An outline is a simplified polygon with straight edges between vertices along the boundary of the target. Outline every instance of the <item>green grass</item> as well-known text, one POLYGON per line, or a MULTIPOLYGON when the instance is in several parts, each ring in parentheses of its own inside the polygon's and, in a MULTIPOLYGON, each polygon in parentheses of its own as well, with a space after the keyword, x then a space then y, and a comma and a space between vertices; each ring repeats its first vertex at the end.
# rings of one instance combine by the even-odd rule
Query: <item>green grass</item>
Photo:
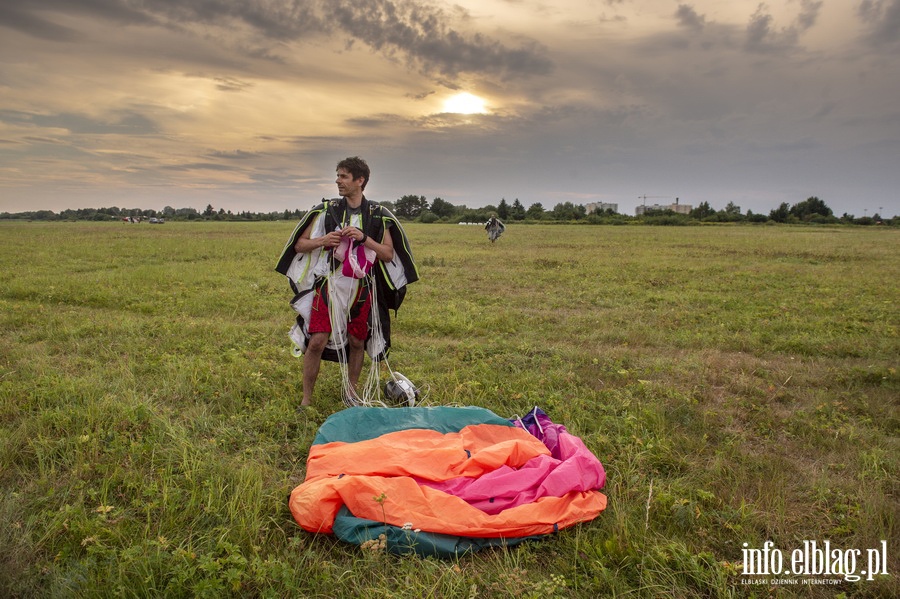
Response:
POLYGON ((290 356, 287 334, 292 318, 286 281, 272 269, 294 223, 169 223, 159 226, 112 223, 3 223, 0 233, 0 597, 791 597, 886 597, 898 593, 898 397, 900 242, 897 231, 847 227, 715 226, 689 227, 511 226, 495 245, 479 227, 410 224, 407 228, 422 273, 394 321, 391 365, 426 389, 429 405, 482 405, 507 418, 538 406, 585 441, 607 468, 609 507, 599 518, 538 543, 446 561, 387 555, 300 531, 287 511, 287 494, 303 480, 307 451, 320 422, 340 408, 340 376, 334 364, 324 364, 312 410, 298 414, 301 362, 290 356), (887 540, 890 576, 827 587, 742 585, 742 549, 771 541, 787 553, 811 539, 845 549, 878 547, 887 540))

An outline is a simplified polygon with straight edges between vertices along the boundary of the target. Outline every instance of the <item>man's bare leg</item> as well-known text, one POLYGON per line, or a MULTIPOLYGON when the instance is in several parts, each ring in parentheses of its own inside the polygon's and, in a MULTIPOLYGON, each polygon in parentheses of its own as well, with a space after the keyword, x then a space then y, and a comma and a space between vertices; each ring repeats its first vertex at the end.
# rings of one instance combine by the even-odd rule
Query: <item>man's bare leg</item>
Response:
POLYGON ((303 398, 300 405, 307 406, 311 404, 312 397, 319 371, 323 352, 326 346, 329 337, 329 333, 313 333, 304 353, 303 364, 303 398))

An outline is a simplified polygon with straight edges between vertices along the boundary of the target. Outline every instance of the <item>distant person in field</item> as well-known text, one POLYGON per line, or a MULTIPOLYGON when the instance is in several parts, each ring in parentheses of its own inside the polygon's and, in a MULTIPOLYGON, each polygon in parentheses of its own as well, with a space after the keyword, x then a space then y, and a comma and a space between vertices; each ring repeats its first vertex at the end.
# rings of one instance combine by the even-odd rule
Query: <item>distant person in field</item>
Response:
POLYGON ((484 227, 488 234, 488 239, 493 243, 498 239, 505 230, 505 226, 496 216, 492 215, 485 225, 484 227))
POLYGON ((288 278, 294 294, 291 305, 299 315, 289 334, 295 346, 294 355, 303 355, 303 394, 301 406, 310 406, 322 359, 340 362, 348 375, 351 391, 344 394, 343 401, 348 406, 359 404, 357 389, 365 352, 374 360, 385 357, 390 347, 390 309, 398 309, 405 295, 406 285, 417 280, 418 275, 406 235, 396 217, 386 208, 366 198, 364 192, 370 177, 370 169, 364 159, 352 157, 340 161, 336 168, 336 185, 341 197, 321 202, 308 211, 295 228, 275 269, 288 278))

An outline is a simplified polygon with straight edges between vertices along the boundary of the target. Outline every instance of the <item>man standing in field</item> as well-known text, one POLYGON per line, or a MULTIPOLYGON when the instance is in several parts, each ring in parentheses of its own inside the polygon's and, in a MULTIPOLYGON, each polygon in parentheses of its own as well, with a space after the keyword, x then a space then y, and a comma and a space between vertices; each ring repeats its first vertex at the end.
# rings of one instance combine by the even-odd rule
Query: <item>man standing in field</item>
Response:
POLYGON ((405 295, 405 286, 419 279, 406 235, 396 217, 384 207, 367 199, 363 193, 371 175, 367 163, 359 157, 350 157, 338 162, 336 182, 340 198, 325 201, 313 207, 297 224, 275 269, 287 277, 295 295, 291 303, 298 315, 289 335, 294 343, 294 355, 303 355, 303 396, 301 406, 310 405, 322 358, 341 363, 346 378, 343 401, 347 405, 361 404, 357 389, 365 352, 375 361, 385 356, 390 348, 390 309, 398 309, 405 295))

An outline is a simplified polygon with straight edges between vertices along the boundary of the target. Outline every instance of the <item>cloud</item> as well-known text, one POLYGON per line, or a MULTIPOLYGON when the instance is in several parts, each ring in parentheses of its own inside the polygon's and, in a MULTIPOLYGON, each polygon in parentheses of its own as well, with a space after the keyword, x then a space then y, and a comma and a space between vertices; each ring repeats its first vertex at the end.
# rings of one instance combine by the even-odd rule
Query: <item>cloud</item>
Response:
POLYGON ((801 11, 796 20, 797 26, 801 31, 805 31, 813 27, 817 22, 823 3, 822 1, 806 0, 802 0, 801 5, 801 11))
POLYGON ((450 15, 438 7, 410 0, 250 0, 160 0, 146 3, 129 0, 35 0, 17 9, 2 9, 0 22, 23 33, 48 39, 76 39, 77 32, 38 16, 49 10, 63 15, 99 17, 121 24, 155 26, 182 31, 196 30, 195 35, 216 38, 221 45, 232 46, 241 34, 253 39, 250 54, 272 60, 279 59, 274 49, 284 42, 310 41, 327 36, 342 39, 347 47, 360 43, 389 58, 427 75, 450 78, 469 73, 507 78, 549 74, 554 67, 544 48, 535 41, 524 41, 513 47, 479 32, 469 33, 453 26, 467 21, 466 14, 458 11, 450 15))
POLYGON ((517 48, 510 48, 499 42, 479 33, 468 35, 451 28, 445 13, 439 9, 425 6, 406 0, 397 1, 381 0, 365 3, 342 0, 331 9, 341 31, 349 34, 352 40, 358 39, 387 56, 392 56, 397 50, 405 56, 408 64, 424 72, 447 76, 454 76, 464 72, 512 76, 548 74, 552 69, 552 62, 543 55, 541 46, 535 42, 522 44, 517 48))
POLYGON ((760 4, 755 13, 751 16, 746 29, 745 49, 754 53, 765 53, 782 52, 791 48, 796 44, 798 36, 797 31, 793 28, 784 28, 777 31, 774 26, 774 17, 767 12, 768 8, 765 4, 760 4))
POLYGON ((231 160, 245 160, 261 158, 264 154, 257 152, 250 152, 238 149, 234 151, 213 151, 208 154, 211 158, 231 160))
POLYGON ((231 77, 215 77, 216 84, 216 88, 221 91, 234 92, 240 92, 252 87, 252 83, 247 82, 231 77))
POLYGON ((17 30, 37 38, 52 41, 74 41, 82 37, 78 32, 70 28, 60 25, 24 10, 21 6, 17 7, 10 5, 13 3, 1 3, 0 8, 0 25, 12 29, 17 30))
POLYGON ((745 49, 754 53, 780 53, 792 50, 797 46, 801 34, 812 28, 816 23, 824 2, 813 0, 800 0, 800 11, 791 25, 779 29, 775 27, 774 17, 769 13, 769 7, 761 2, 751 17, 746 29, 745 49))
POLYGON ((41 144, 62 144, 63 142, 57 139, 50 138, 46 137, 34 136, 25 136, 21 139, 24 141, 41 144))
POLYGON ((195 163, 191 163, 168 165, 162 165, 158 167, 161 170, 184 171, 202 170, 219 171, 231 171, 235 170, 235 167, 228 165, 217 163, 207 163, 197 162, 195 163))
POLYGON ((428 90, 418 93, 408 93, 404 96, 415 100, 423 100, 428 97, 434 94, 434 90, 428 90))
POLYGON ((142 135, 157 133, 158 129, 155 123, 146 117, 136 112, 122 112, 108 115, 107 119, 102 120, 89 118, 83 115, 70 113, 48 114, 30 113, 19 111, 1 110, 0 115, 0 123, 23 125, 38 127, 43 129, 60 130, 75 134, 101 135, 110 134, 142 135))
POLYGON ((868 27, 866 37, 867 41, 876 46, 896 44, 900 38, 900 0, 862 0, 857 9, 857 14, 868 27))
POLYGON ((705 17, 698 14, 694 8, 688 5, 680 4, 676 12, 676 17, 680 25, 689 29, 697 31, 702 30, 705 24, 705 17))

